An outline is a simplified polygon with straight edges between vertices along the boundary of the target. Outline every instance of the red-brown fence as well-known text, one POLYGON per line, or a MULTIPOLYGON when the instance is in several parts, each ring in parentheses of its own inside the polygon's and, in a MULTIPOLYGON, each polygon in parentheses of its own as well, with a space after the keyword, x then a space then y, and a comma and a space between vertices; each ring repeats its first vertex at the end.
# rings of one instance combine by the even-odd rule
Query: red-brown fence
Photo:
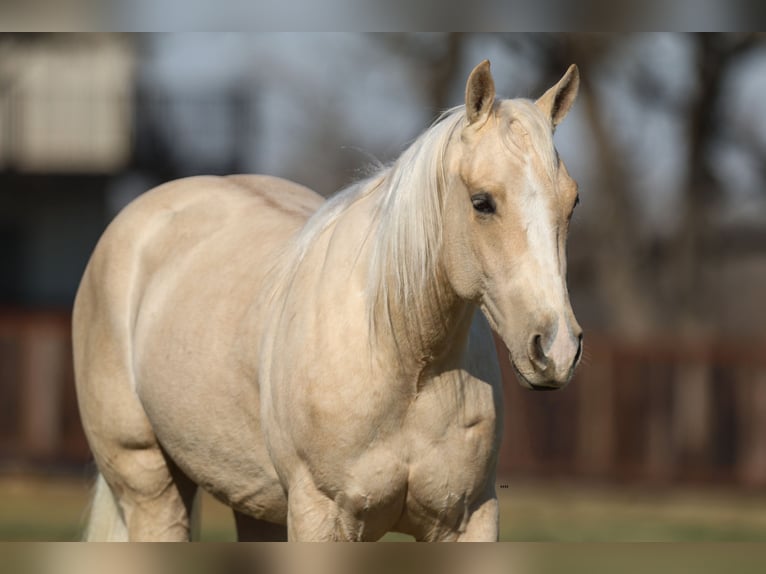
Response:
MULTIPOLYGON (((505 427, 499 471, 500 476, 563 476, 664 482, 677 481, 712 481, 766 486, 766 344, 684 343, 672 340, 630 344, 587 334, 586 357, 575 378, 564 391, 541 393, 523 389, 507 371, 505 427)), ((73 382, 69 315, 64 313, 0 311, 0 467, 40 464, 78 466, 91 459, 80 427, 73 382)))
MULTIPOLYGON (((586 345, 586 359, 566 390, 549 393, 535 393, 522 388, 511 380, 506 385, 506 419, 500 475, 559 475, 664 482, 672 481, 725 482, 766 486, 766 343, 739 345, 722 342, 683 342, 672 339, 630 343, 589 335, 586 345)), ((506 378, 510 378, 510 365, 504 364, 506 378)))
POLYGON ((4 466, 22 464, 70 465, 87 462, 90 455, 81 429, 74 388, 69 315, 64 313, 3 311, 0 315, 0 465, 4 466))

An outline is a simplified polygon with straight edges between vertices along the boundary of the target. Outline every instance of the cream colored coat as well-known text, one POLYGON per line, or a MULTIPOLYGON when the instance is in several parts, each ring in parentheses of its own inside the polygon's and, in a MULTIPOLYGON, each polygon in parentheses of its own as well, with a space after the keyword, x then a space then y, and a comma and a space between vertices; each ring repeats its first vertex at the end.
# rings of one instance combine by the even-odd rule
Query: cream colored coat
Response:
POLYGON ((449 114, 411 146, 393 166, 326 203, 306 187, 268 176, 198 177, 167 183, 133 201, 108 227, 89 262, 76 299, 73 328, 77 389, 83 425, 100 472, 88 533, 89 539, 187 540, 196 486, 203 487, 237 511, 239 527, 265 539, 324 540, 372 540, 393 529, 423 540, 497 540, 498 514, 494 480, 502 422, 502 389, 489 325, 502 337, 521 382, 533 388, 557 388, 568 383, 581 352, 581 333, 570 308, 565 283, 565 237, 577 190, 550 142, 554 128, 567 112, 577 91, 577 72, 574 67, 536 103, 514 100, 496 102, 488 62, 483 62, 467 81, 466 106, 449 114))

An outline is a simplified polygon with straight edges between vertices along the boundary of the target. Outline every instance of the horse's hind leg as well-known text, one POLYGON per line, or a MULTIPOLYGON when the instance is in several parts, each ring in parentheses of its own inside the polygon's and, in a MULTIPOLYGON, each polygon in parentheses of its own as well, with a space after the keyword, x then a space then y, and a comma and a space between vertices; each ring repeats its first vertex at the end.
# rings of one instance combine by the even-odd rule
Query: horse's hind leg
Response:
MULTIPOLYGON (((184 475, 161 449, 148 418, 129 381, 130 370, 121 367, 114 337, 103 336, 99 341, 100 345, 86 347, 85 351, 95 356, 95 360, 80 360, 77 374, 78 396, 83 426, 99 470, 114 497, 117 509, 113 521, 122 523, 130 540, 185 540, 189 539, 190 515, 195 496, 196 486, 184 475)), ((89 527, 89 537, 95 539, 97 532, 89 527)), ((95 326, 92 332, 99 333, 95 326)))
MULTIPOLYGON (((121 268, 119 254, 110 254, 108 244, 95 252, 82 281, 73 312, 73 343, 76 384, 82 424, 99 470, 110 490, 116 507, 114 512, 104 511, 122 534, 126 531, 130 540, 185 540, 189 538, 190 512, 194 502, 196 486, 176 468, 160 447, 151 423, 136 393, 133 362, 130 282, 123 279, 130 272, 121 268), (106 272, 114 268, 121 272, 113 276, 106 272)), ((88 527, 89 538, 107 537, 112 528, 104 525, 98 530, 88 527)), ((101 486, 99 491, 106 509, 110 500, 101 486)), ((95 507, 91 519, 99 517, 95 507)))
POLYGON ((190 539, 191 519, 197 488, 167 457, 158 445, 146 448, 124 449, 107 464, 101 466, 102 472, 114 495, 127 529, 129 541, 184 541, 190 539))
MULTIPOLYGON (((112 516, 111 521, 122 525, 119 530, 126 531, 129 540, 185 540, 189 539, 190 513, 194 500, 196 487, 174 464, 161 449, 148 418, 129 381, 130 371, 126 368, 121 368, 114 338, 102 336, 98 346, 89 346, 84 351, 95 356, 96 360, 80 361, 77 374, 78 396, 83 426, 100 473, 111 491, 117 512, 103 512, 112 516)), ((94 503, 88 534, 89 539, 107 538, 111 528, 105 525, 97 529, 93 527, 94 520, 99 518, 98 499, 109 501, 101 486, 94 503)), ((106 509, 109 505, 103 503, 102 508, 106 509)), ((98 334, 97 326, 92 330, 98 334)))

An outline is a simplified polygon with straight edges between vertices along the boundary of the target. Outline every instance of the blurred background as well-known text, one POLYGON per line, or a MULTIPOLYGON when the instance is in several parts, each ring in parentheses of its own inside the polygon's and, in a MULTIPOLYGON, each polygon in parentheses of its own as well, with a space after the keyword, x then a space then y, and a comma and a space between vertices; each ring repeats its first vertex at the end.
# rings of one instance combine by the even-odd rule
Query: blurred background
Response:
MULTIPOLYGON (((187 175, 256 172, 290 178, 328 195, 363 175, 371 163, 391 161, 446 108, 462 103, 466 75, 481 59, 490 58, 499 96, 537 98, 575 62, 581 68, 581 96, 554 138, 561 156, 580 185, 581 200, 570 230, 568 283, 573 306, 585 333, 585 358, 573 382, 563 392, 539 394, 524 390, 506 373, 506 424, 497 484, 503 510, 501 538, 509 540, 765 540, 766 530, 766 97, 766 36, 757 34, 6 34, 0 35, 0 539, 77 539, 93 469, 79 422, 72 374, 69 320, 74 294, 88 258, 104 227, 125 204, 158 183, 187 175)), ((226 540, 234 536, 227 512, 206 498, 205 532, 208 539, 226 540)))

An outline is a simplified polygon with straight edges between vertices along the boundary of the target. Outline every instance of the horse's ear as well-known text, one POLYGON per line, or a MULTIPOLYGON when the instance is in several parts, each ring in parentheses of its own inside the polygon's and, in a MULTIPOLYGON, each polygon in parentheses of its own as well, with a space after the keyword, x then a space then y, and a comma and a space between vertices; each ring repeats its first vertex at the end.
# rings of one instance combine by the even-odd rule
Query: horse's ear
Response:
POLYGON ((484 60, 473 69, 467 81, 465 97, 465 103, 467 115, 470 125, 478 122, 483 123, 488 118, 493 106, 495 97, 495 90, 494 81, 490 71, 490 61, 484 60))
POLYGON ((569 111, 575 100, 578 92, 579 84, 579 72, 576 65, 572 64, 558 83, 546 91, 536 102, 537 106, 546 114, 550 117, 554 128, 562 121, 569 111))

